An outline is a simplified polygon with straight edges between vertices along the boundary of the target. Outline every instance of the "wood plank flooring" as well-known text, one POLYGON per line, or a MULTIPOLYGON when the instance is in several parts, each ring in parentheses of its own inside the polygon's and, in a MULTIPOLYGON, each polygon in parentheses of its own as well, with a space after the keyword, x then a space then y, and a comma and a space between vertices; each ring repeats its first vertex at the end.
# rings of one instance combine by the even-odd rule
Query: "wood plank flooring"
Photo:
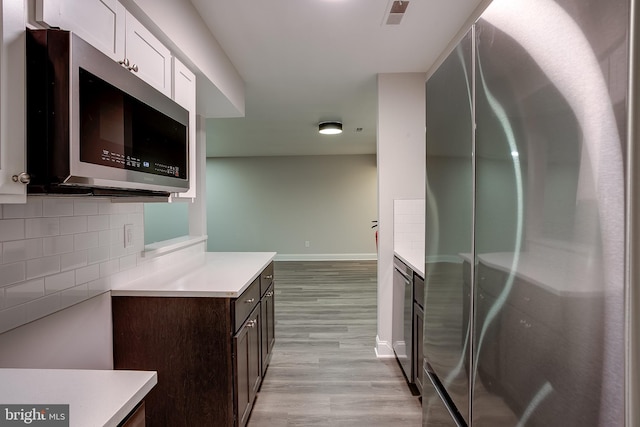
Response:
POLYGON ((376 261, 320 262, 275 262, 275 289, 276 341, 271 362, 255 403, 248 427, 331 426, 421 426, 421 405, 419 399, 410 393, 401 371, 395 359, 377 359, 374 351, 377 326, 377 292, 376 261))

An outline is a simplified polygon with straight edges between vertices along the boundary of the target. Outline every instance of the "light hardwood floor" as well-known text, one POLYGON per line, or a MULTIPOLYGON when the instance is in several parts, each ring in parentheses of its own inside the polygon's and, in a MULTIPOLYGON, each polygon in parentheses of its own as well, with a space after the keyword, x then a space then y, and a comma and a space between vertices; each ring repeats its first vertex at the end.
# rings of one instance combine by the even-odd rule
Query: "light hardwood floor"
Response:
POLYGON ((275 284, 276 342, 271 362, 255 403, 248 427, 320 426, 421 426, 421 407, 419 399, 410 393, 401 371, 395 359, 377 359, 374 350, 377 327, 377 282, 375 261, 354 262, 341 261, 337 262, 275 262, 275 284))

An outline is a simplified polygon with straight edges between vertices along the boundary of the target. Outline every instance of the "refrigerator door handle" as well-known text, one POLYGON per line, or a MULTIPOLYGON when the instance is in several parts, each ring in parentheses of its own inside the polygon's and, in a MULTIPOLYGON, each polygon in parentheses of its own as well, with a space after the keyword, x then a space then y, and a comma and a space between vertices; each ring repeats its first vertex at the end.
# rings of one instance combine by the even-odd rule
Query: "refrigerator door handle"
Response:
POLYGON ((457 409, 454 403, 445 389, 445 388, 429 363, 425 359, 424 364, 424 374, 429 379, 440 398, 445 404, 447 410, 458 427, 468 427, 467 424, 457 409))

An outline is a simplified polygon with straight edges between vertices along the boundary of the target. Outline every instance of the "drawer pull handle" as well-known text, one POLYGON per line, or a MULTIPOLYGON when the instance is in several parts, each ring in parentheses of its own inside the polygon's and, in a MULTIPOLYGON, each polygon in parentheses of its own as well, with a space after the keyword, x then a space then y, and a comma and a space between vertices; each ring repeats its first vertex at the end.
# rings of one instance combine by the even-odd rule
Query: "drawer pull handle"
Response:
POLYGON ((266 279, 270 280, 273 279, 273 275, 271 273, 270 275, 266 275, 265 278, 266 279))
POLYGON ((251 328, 254 328, 256 326, 257 322, 256 320, 252 320, 248 322, 247 326, 251 328))
POLYGON ((255 300, 255 298, 250 298, 252 299, 247 299, 245 302, 245 303, 250 304, 252 304, 255 300))
POLYGON ((272 297, 274 295, 273 291, 271 291, 267 293, 266 296, 268 297, 272 297))

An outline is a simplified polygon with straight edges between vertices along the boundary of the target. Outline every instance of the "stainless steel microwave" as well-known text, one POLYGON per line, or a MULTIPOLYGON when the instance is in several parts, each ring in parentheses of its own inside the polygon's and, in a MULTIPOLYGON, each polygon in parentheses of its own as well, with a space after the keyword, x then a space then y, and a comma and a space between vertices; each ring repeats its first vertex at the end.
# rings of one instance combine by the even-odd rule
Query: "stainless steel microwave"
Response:
POLYGON ((35 30, 28 29, 26 45, 27 74, 27 171, 30 177, 28 193, 51 193, 123 196, 132 195, 151 195, 166 196, 174 192, 183 192, 189 188, 189 170, 188 111, 73 33, 57 29, 35 30))

